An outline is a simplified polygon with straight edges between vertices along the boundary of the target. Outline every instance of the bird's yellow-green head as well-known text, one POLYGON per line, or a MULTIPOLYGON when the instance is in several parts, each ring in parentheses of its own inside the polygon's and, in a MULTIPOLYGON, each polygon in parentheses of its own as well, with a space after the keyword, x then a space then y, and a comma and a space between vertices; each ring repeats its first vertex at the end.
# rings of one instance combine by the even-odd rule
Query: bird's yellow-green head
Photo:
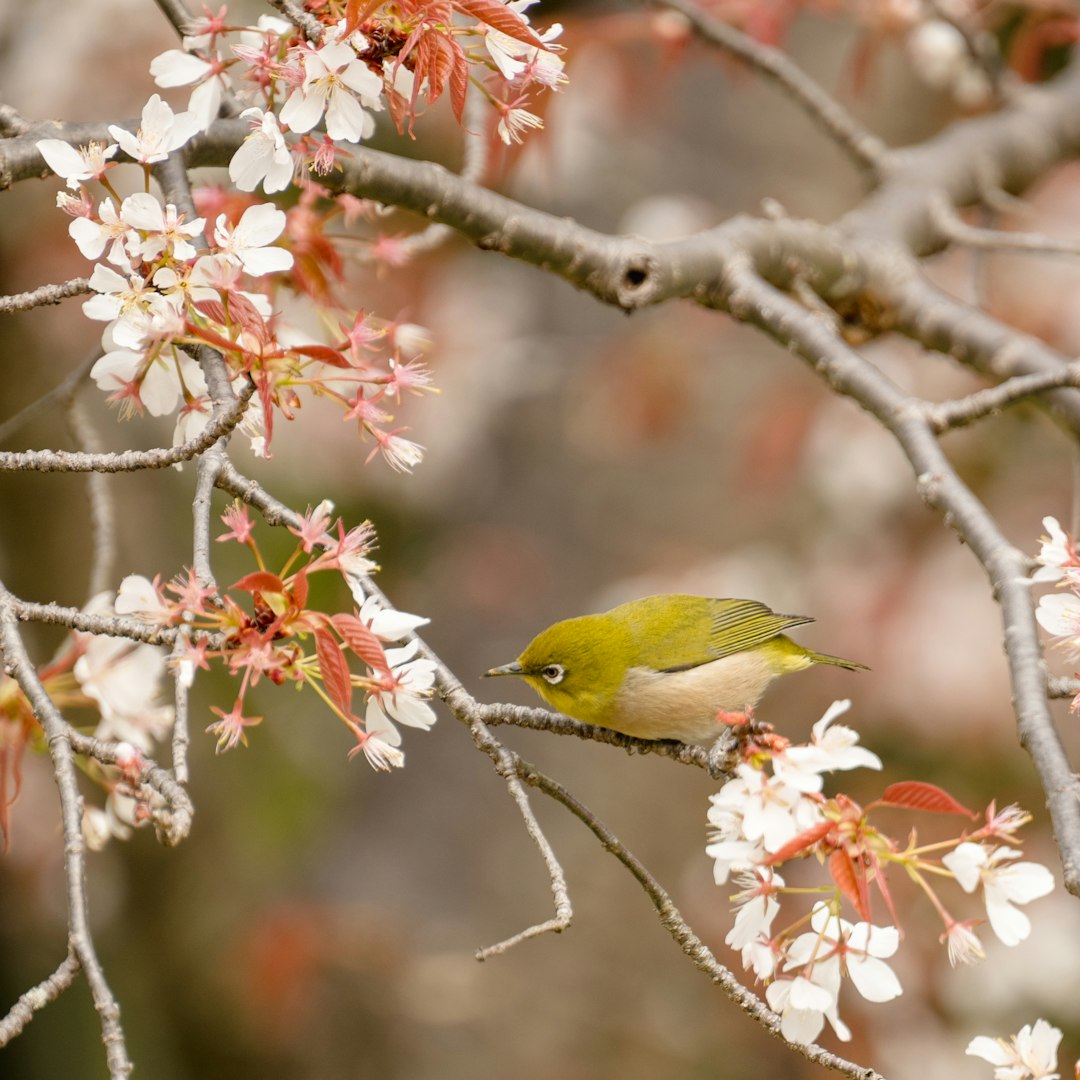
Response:
POLYGON ((609 613, 573 618, 557 622, 534 638, 514 662, 486 671, 486 676, 513 675, 521 677, 554 709, 588 722, 601 723, 632 662, 633 645, 624 627, 609 613))

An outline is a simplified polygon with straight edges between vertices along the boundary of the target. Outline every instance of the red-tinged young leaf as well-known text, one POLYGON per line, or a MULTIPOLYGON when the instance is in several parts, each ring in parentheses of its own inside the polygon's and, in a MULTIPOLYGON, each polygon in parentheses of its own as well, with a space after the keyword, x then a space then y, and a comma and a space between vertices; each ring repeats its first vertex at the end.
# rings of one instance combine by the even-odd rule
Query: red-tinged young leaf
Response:
POLYGON ((453 112, 459 124, 464 124, 463 117, 469 81, 469 66, 463 50, 460 45, 454 42, 454 61, 450 76, 450 95, 453 112))
POLYGON ((274 339, 266 320, 259 312, 251 300, 238 291, 231 291, 226 295, 228 315, 228 320, 253 334, 264 346, 272 343, 274 339))
POLYGON ((283 581, 276 575, 268 571, 256 571, 238 580, 231 587, 239 590, 253 593, 257 591, 269 593, 284 594, 286 590, 283 581))
POLYGON ((197 337, 203 342, 211 345, 224 353, 245 353, 239 345, 209 328, 197 325, 190 320, 186 320, 185 327, 187 333, 197 337))
POLYGON ((424 40, 425 44, 430 42, 430 56, 429 89, 428 100, 432 104, 440 97, 451 74, 453 65, 453 52, 449 40, 441 34, 429 34, 424 40))
POLYGON ((271 456, 270 449, 273 430, 273 416, 274 390, 272 380, 266 372, 260 371, 253 376, 257 389, 263 414, 264 432, 264 447, 263 456, 268 460, 271 456))
POLYGON ((839 889, 857 911, 863 920, 869 922, 871 917, 870 906, 865 880, 860 876, 850 855, 843 849, 837 849, 829 856, 828 863, 829 871, 839 889))
POLYGON ((776 865, 788 859, 809 849, 822 839, 835 827, 835 823, 831 821, 824 821, 799 834, 764 861, 764 865, 776 865))
POLYGON ((381 6, 384 0, 348 0, 345 17, 345 27, 338 40, 347 40, 350 35, 381 6))
POLYGON ((226 324, 228 320, 224 306, 219 300, 213 299, 205 299, 194 302, 195 309, 212 321, 221 324, 226 324))
POLYGON ((335 367, 348 368, 353 366, 341 352, 329 346, 316 344, 302 346, 295 346, 290 348, 290 352, 317 360, 335 367))
POLYGON ((541 49, 546 48, 543 42, 518 14, 507 7, 503 0, 455 0, 454 6, 459 10, 481 21, 514 39, 541 49))
POLYGON ((306 605, 309 589, 309 581, 306 569, 301 569, 294 575, 292 590, 292 601, 296 608, 302 610, 306 605))
POLYGON ((961 815, 974 818, 975 814, 956 800, 941 788, 929 783, 914 781, 907 781, 890 785, 877 802, 887 805, 934 812, 961 815))
POLYGON ((336 638, 327 630, 319 628, 315 630, 316 651, 325 688, 331 699, 343 714, 347 716, 351 715, 352 687, 348 665, 338 646, 336 638))
POLYGON ((346 613, 336 613, 331 620, 334 626, 352 652, 374 670, 385 673, 391 670, 382 644, 375 634, 356 616, 346 613))

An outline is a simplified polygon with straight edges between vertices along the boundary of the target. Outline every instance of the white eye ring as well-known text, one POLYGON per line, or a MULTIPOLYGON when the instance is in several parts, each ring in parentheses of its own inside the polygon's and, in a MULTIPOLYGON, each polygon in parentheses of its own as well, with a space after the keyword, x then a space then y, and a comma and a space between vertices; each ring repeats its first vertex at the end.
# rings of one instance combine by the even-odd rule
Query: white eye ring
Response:
POLYGON ((540 672, 542 678, 551 685, 555 685, 561 682, 564 678, 566 673, 564 666, 554 663, 543 667, 540 672))

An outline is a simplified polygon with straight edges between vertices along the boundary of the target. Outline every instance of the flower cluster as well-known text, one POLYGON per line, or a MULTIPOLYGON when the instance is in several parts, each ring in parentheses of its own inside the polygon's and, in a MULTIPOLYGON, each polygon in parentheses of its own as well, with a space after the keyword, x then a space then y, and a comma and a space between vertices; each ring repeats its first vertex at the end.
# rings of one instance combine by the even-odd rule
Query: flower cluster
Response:
MULTIPOLYGON (((470 84, 497 109, 499 132, 508 142, 541 122, 519 106, 532 85, 556 88, 564 79, 553 41, 559 27, 538 36, 523 13, 528 0, 451 0, 436 4, 417 1, 383 6, 361 19, 363 5, 348 4, 343 19, 336 4, 308 4, 322 24, 321 41, 312 45, 288 21, 264 15, 253 27, 230 26, 224 7, 197 20, 180 49, 156 56, 150 71, 160 88, 193 87, 186 111, 177 113, 156 93, 146 102, 137 131, 110 124, 111 143, 74 147, 54 138, 36 143, 46 162, 76 194, 61 193, 59 203, 73 218, 68 230, 84 256, 95 262, 84 314, 107 324, 93 378, 126 415, 175 416, 174 443, 190 442, 207 426, 212 404, 205 373, 193 358, 199 346, 209 346, 223 357, 235 389, 250 379, 257 392, 241 423, 256 453, 269 457, 275 414, 291 420, 307 394, 331 399, 394 469, 409 471, 422 458, 422 448, 391 426, 402 393, 429 390, 430 375, 409 342, 427 338, 354 310, 341 298, 345 261, 343 239, 327 231, 333 221, 352 222, 362 204, 349 194, 335 195, 313 178, 331 171, 343 144, 353 144, 373 134, 375 113, 387 108, 399 126, 412 125, 421 98, 433 103, 447 87, 459 121, 470 84), (227 100, 250 123, 251 132, 232 157, 228 175, 242 194, 204 188, 194 191, 195 217, 150 192, 150 169, 214 123, 227 100), (109 176, 119 150, 146 171, 146 190, 121 199, 109 176), (309 298, 317 308, 317 335, 282 318, 283 288, 309 298), (248 195, 261 185, 269 196, 296 183, 300 198, 286 210, 248 195), (98 181, 106 194, 97 200, 85 184, 98 181), (449 20, 454 12, 472 21, 461 27, 449 20)), ((394 258, 401 244, 373 242, 374 257, 394 258)))
MULTIPOLYGON (((400 401, 403 391, 417 393, 429 388, 430 377, 418 354, 428 340, 404 324, 390 324, 355 313, 330 343, 314 340, 287 324, 273 309, 271 275, 297 289, 323 294, 327 319, 333 316, 323 271, 313 274, 312 265, 337 266, 341 261, 323 258, 311 212, 312 192, 287 212, 249 197, 202 191, 196 201, 214 213, 212 226, 204 216, 187 221, 177 208, 144 191, 119 199, 103 172, 116 145, 75 151, 63 143, 43 139, 39 147, 51 166, 70 182, 95 169, 110 194, 95 205, 85 187, 79 199, 62 195, 63 206, 75 216, 68 229, 84 257, 97 261, 89 281, 96 294, 82 305, 87 317, 107 323, 102 340, 103 354, 92 370, 92 378, 126 414, 175 415, 174 444, 197 438, 211 417, 211 400, 202 368, 192 357, 197 346, 207 345, 220 352, 235 388, 252 379, 258 393, 241 422, 256 452, 268 457, 275 413, 292 419, 305 391, 335 401, 393 467, 408 470, 420 460, 421 448, 387 425, 394 419, 387 406, 400 401), (291 251, 279 243, 283 234, 290 238, 291 251)), ((145 109, 139 138, 151 145, 171 144, 167 133, 177 119, 156 94, 145 109)))
POLYGON ((1015 833, 1030 817, 1014 806, 998 811, 991 803, 981 827, 947 841, 919 846, 914 830, 902 845, 870 821, 871 811, 884 806, 975 816, 940 788, 919 781, 893 784, 864 809, 846 796, 825 797, 823 773, 863 767, 881 769, 878 757, 859 745, 856 731, 834 722, 851 704, 836 702, 814 727, 810 744, 793 745, 761 725, 750 730, 734 777, 712 798, 707 820, 713 829, 707 849, 718 885, 736 876, 738 913, 726 942, 741 953, 744 966, 768 984, 765 999, 781 1017, 783 1036, 798 1044, 815 1040, 827 1019, 841 1040, 851 1036, 838 1014, 839 994, 844 976, 867 1001, 886 1002, 901 994, 901 985, 886 961, 899 947, 898 921, 885 874, 896 863, 923 889, 944 924, 943 939, 952 964, 982 959, 983 951, 972 920, 956 920, 930 883, 936 878, 952 878, 967 894, 981 889, 991 930, 1007 945, 1016 945, 1030 934, 1030 921, 1018 907, 1050 892, 1054 878, 1043 865, 1018 861, 1015 833), (778 873, 780 865, 812 856, 827 867, 831 881, 818 886, 791 888, 778 873), (808 919, 801 915, 783 929, 773 929, 785 895, 818 894, 808 919), (893 925, 872 923, 872 894, 880 896, 893 925), (853 924, 839 915, 846 899, 861 919, 853 924))
POLYGON ((230 710, 211 709, 220 719, 207 729, 217 736, 219 752, 247 742, 247 729, 261 723, 262 717, 245 714, 245 695, 264 678, 276 684, 309 686, 354 735, 358 743, 349 756, 361 750, 376 769, 387 769, 404 765, 399 725, 428 730, 436 719, 428 700, 434 687, 435 662, 419 655, 419 643, 414 639, 393 649, 386 646, 406 639, 428 619, 383 608, 374 597, 364 596, 363 579, 376 567, 368 558, 374 534, 368 523, 346 532, 340 520, 333 524, 326 503, 308 512, 296 533, 300 542, 277 573, 268 569, 254 538, 254 525, 243 505, 231 506, 222 518, 229 529, 217 539, 236 542, 251 549, 259 568, 236 581, 219 597, 190 571, 162 587, 143 582, 147 593, 138 615, 158 625, 183 627, 185 640, 173 657, 189 678, 216 659, 241 680, 236 699, 230 710), (357 602, 357 611, 329 614, 307 607, 311 575, 332 570, 344 576, 357 602), (349 657, 361 662, 362 673, 350 671, 349 657), (355 690, 363 692, 364 704, 355 708, 353 699, 355 690))
POLYGON ((376 114, 386 109, 400 132, 412 129, 421 103, 433 104, 446 92, 456 118, 462 123, 467 92, 472 84, 499 118, 498 134, 505 142, 520 141, 520 129, 543 126, 533 114, 517 128, 506 120, 509 112, 525 113, 522 104, 534 89, 556 89, 566 81, 556 39, 562 34, 558 24, 538 35, 523 12, 537 0, 401 0, 393 5, 348 4, 341 19, 341 5, 309 2, 305 5, 322 25, 322 37, 316 45, 304 39, 289 21, 263 15, 253 27, 230 26, 225 7, 196 21, 180 49, 169 50, 154 59, 150 71, 159 87, 193 87, 187 109, 201 130, 209 128, 227 97, 245 106, 253 129, 248 146, 232 163, 232 179, 245 191, 262 182, 267 193, 285 188, 292 174, 285 131, 305 137, 293 146, 293 155, 325 174, 339 151, 308 135, 320 126, 331 143, 357 143, 373 134, 376 114))
MULTIPOLYGON (((86 806, 83 832, 94 850, 150 819, 153 794, 139 782, 145 760, 173 729, 174 707, 160 701, 170 662, 183 684, 190 686, 197 670, 218 661, 241 682, 232 709, 211 708, 219 718, 206 729, 216 736, 219 752, 247 742, 247 731, 263 718, 245 713, 245 695, 262 680, 311 688, 357 739, 349 757, 361 751, 373 767, 383 770, 404 766, 400 725, 428 731, 437 718, 429 702, 434 686, 435 662, 420 655, 420 644, 411 634, 428 619, 386 608, 364 592, 364 581, 376 567, 369 557, 374 535, 369 523, 348 531, 331 517, 326 503, 304 516, 295 549, 277 573, 268 570, 254 538, 254 524, 242 505, 231 506, 222 517, 229 529, 218 539, 248 546, 259 566, 219 595, 189 571, 165 585, 135 574, 124 578, 116 595, 102 594, 86 606, 88 614, 129 617, 154 627, 180 627, 182 636, 170 660, 161 647, 129 640, 120 624, 115 636, 75 631, 38 675, 53 702, 63 710, 91 710, 98 718, 90 728, 94 736, 113 747, 118 764, 106 766, 91 760, 85 770, 107 793, 104 807, 86 806), (329 614, 306 607, 311 575, 330 570, 344 577, 356 603, 354 611, 329 614), (359 672, 350 671, 349 658, 358 661, 359 672), (354 706, 354 692, 362 693, 362 704, 354 706)), ((0 832, 8 838, 8 811, 17 791, 21 757, 27 746, 41 743, 41 728, 14 679, 0 677, 0 832)))

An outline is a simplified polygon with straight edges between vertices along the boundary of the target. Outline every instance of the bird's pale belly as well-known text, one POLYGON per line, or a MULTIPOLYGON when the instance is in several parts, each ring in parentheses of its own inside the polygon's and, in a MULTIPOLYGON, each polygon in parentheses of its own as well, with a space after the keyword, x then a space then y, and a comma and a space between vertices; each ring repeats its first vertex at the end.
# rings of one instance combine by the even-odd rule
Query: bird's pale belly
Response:
POLYGON ((643 668, 631 668, 616 698, 611 718, 604 725, 629 735, 645 739, 676 739, 684 742, 710 744, 723 732, 723 723, 717 720, 717 711, 737 712, 756 704, 778 671, 766 652, 759 650, 739 653, 680 672, 665 673, 643 668))

